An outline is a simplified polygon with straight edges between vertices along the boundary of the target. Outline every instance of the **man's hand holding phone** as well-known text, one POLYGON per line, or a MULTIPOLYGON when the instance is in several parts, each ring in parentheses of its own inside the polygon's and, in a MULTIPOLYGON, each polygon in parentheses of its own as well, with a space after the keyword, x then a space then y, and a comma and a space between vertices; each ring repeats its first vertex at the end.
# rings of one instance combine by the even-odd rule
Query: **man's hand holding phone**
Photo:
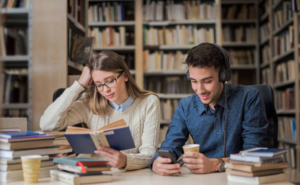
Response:
POLYGON ((156 173, 160 175, 167 176, 177 174, 181 172, 182 170, 179 163, 178 165, 175 158, 170 151, 164 150, 160 150, 159 152, 158 150, 159 157, 157 157, 153 163, 152 170, 156 173))

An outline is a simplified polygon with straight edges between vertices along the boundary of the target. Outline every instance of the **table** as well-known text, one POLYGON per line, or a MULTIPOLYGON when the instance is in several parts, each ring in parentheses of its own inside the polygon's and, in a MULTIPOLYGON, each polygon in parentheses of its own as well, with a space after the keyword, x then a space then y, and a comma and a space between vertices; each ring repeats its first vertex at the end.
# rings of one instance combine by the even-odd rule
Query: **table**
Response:
MULTIPOLYGON (((192 185, 205 185, 209 184, 218 185, 218 184, 222 185, 226 184, 231 185, 238 185, 238 184, 227 181, 226 173, 222 173, 200 174, 192 174, 187 168, 183 168, 182 174, 174 176, 161 176, 154 173, 149 169, 145 169, 133 171, 121 171, 112 168, 112 172, 105 172, 113 175, 113 182, 105 183, 98 183, 101 185, 105 184, 114 185, 154 185, 152 184, 159 185, 181 185, 185 184, 192 185)), ((49 178, 45 178, 39 179, 39 183, 34 185, 66 185, 68 184, 53 179, 49 178)), ((272 185, 292 185, 292 183, 285 181, 280 181, 282 182, 272 183, 272 185)), ((22 185, 24 184, 23 180, 18 182, 6 183, 9 185, 22 185)), ((91 185, 93 184, 88 184, 91 185)))

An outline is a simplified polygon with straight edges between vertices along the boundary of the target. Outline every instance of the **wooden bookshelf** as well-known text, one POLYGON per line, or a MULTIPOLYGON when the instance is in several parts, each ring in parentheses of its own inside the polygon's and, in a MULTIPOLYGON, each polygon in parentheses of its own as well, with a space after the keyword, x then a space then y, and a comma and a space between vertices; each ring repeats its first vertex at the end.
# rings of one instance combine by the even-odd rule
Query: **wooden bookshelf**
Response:
POLYGON ((81 73, 83 66, 79 64, 76 64, 68 59, 68 46, 70 29, 75 33, 85 36, 87 28, 87 14, 86 16, 87 1, 80 0, 81 12, 82 17, 76 19, 74 15, 70 14, 67 9, 69 5, 67 0, 55 0, 51 1, 45 0, 34 0, 33 3, 33 26, 33 35, 35 36, 33 42, 33 66, 32 70, 33 78, 33 123, 32 130, 40 130, 39 124, 40 118, 47 107, 51 104, 54 91, 60 88, 67 88, 67 83, 68 75, 82 74, 81 73))
MULTIPOLYGON (((1 79, 1 83, 3 83, 3 89, 1 89, 2 92, 0 93, 1 97, 0 104, 3 112, 6 111, 16 111, 20 115, 3 115, 1 111, 0 116, 21 116, 20 112, 26 112, 27 119, 28 123, 28 128, 31 129, 33 116, 32 111, 32 73, 27 72, 32 70, 32 8, 31 4, 32 0, 28 0, 28 7, 1 8, 0 12, 1 22, 1 28, 14 29, 24 29, 24 44, 25 46, 23 55, 19 53, 12 54, 8 53, 9 48, 5 48, 7 53, 1 53, 1 62, 2 72, 9 76, 13 75, 23 79, 28 79, 25 81, 19 82, 19 85, 26 86, 26 96, 24 96, 25 100, 11 100, 11 89, 8 95, 7 92, 7 83, 14 83, 12 82, 8 82, 8 78, 1 79), (28 71, 26 72, 7 72, 7 70, 16 70, 20 69, 28 71), (7 98, 5 102, 3 95, 7 98), (3 22, 2 21, 3 18, 5 18, 3 22), (9 98, 5 96, 9 95, 9 98)), ((3 34, 4 39, 4 33, 0 33, 3 34)), ((18 45, 14 47, 19 47, 18 45)))
MULTIPOLYGON (((277 11, 282 11, 284 7, 284 3, 292 3, 292 1, 286 1, 280 0, 276 3, 272 0, 263 0, 268 2, 268 19, 270 26, 270 32, 271 38, 267 41, 260 41, 263 42, 268 42, 269 48, 272 56, 272 60, 267 64, 260 64, 261 69, 270 69, 270 74, 271 82, 270 86, 274 88, 274 93, 286 93, 285 90, 293 89, 293 102, 294 108, 289 110, 290 109, 280 109, 276 110, 278 118, 283 118, 287 117, 295 120, 296 130, 296 141, 291 140, 286 138, 280 138, 278 135, 278 140, 281 146, 289 148, 295 148, 292 150, 296 150, 295 160, 297 161, 297 165, 298 175, 289 176, 291 182, 300 182, 294 177, 299 176, 300 172, 300 165, 299 161, 300 151, 299 144, 300 146, 300 140, 299 138, 300 134, 299 129, 300 125, 299 114, 299 81, 297 77, 299 76, 299 58, 299 45, 298 36, 299 32, 298 17, 298 13, 291 12, 292 16, 290 19, 284 20, 282 25, 278 28, 274 30, 274 25, 277 18, 274 16, 278 16, 277 11), (275 43, 274 38, 281 35, 287 30, 289 31, 289 26, 293 26, 294 35, 293 42, 294 47, 289 50, 282 53, 281 52, 279 56, 275 56, 275 43), (294 70, 296 80, 290 80, 280 83, 275 83, 274 80, 276 76, 276 66, 287 62, 292 60, 296 62, 292 70, 294 70)), ((261 21, 266 19, 264 13, 260 18, 261 21)), ((280 99, 275 99, 275 102, 283 100, 280 99)))

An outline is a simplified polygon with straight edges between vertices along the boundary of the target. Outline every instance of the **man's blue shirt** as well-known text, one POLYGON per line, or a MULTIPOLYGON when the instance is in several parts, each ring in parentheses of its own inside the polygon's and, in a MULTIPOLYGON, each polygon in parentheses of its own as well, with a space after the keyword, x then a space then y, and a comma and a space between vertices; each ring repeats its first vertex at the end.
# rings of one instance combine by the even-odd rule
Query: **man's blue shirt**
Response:
MULTIPOLYGON (((227 158, 230 154, 237 153, 242 150, 263 146, 267 135, 268 121, 266 117, 264 103, 257 89, 253 87, 231 84, 227 84, 226 87, 227 107, 225 110, 225 125, 223 121, 222 115, 225 105, 225 97, 224 92, 216 105, 214 106, 215 110, 211 109, 208 105, 203 104, 197 94, 192 95, 181 100, 174 114, 167 133, 166 138, 159 149, 171 151, 176 158, 180 157, 183 152, 182 147, 188 139, 189 134, 191 135, 195 143, 200 144, 200 152, 209 158, 223 157, 224 141, 224 125, 227 132, 226 153, 227 158)), ((152 162, 159 156, 157 152, 152 159, 150 166, 152 169, 152 162)))

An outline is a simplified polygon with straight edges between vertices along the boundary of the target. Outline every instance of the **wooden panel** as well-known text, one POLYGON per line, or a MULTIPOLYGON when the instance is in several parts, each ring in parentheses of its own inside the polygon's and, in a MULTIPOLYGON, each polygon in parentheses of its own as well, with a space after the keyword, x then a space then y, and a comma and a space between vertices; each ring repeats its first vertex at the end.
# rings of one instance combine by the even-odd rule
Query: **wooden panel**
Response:
POLYGON ((67 83, 67 0, 33 0, 33 53, 33 63, 32 72, 33 86, 32 93, 33 97, 32 101, 33 105, 33 124, 30 128, 34 130, 40 130, 39 124, 40 118, 45 110, 52 102, 52 95, 55 90, 62 87, 66 87, 67 83))
POLYGON ((136 70, 135 77, 136 81, 139 87, 143 89, 143 80, 144 76, 143 75, 143 37, 142 33, 143 23, 142 2, 143 4, 142 0, 135 0, 135 72, 136 70))

